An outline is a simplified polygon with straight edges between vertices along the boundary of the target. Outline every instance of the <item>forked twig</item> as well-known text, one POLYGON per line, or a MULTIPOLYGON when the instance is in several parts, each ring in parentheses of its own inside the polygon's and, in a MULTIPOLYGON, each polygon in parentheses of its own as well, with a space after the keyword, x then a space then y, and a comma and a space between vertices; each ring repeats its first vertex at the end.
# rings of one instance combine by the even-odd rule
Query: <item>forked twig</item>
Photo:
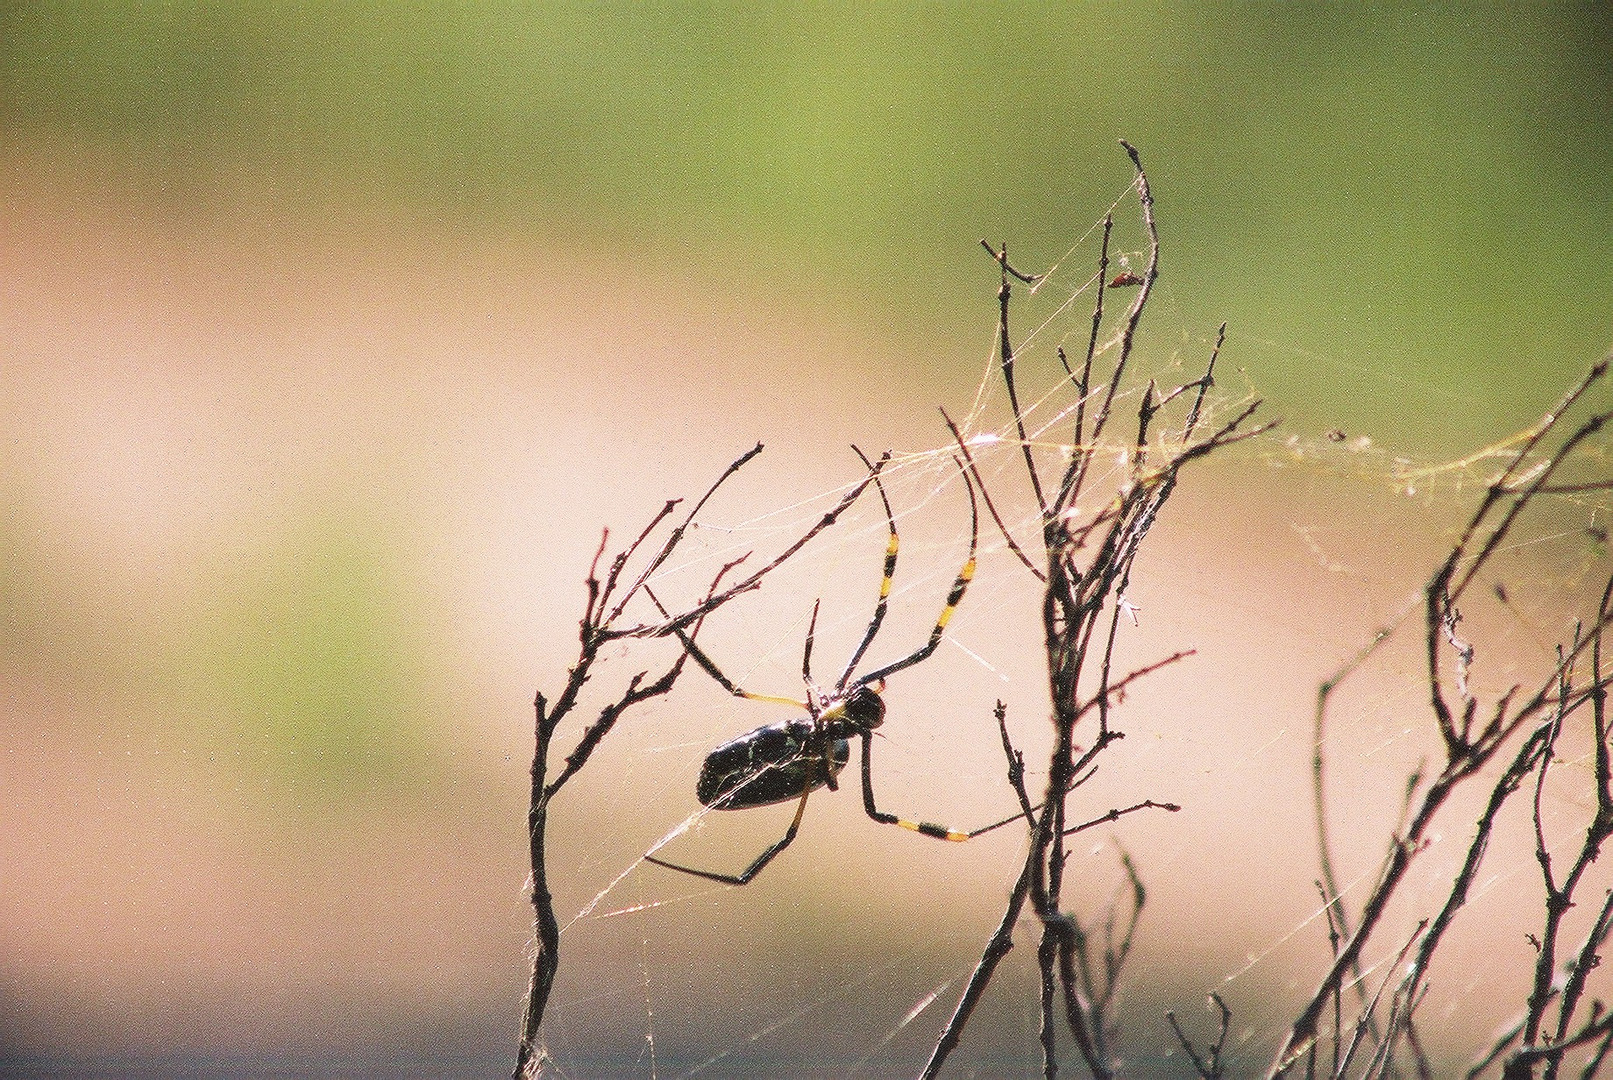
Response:
POLYGON ((1220 1014, 1218 1033, 1207 1049, 1207 1057, 1201 1057, 1181 1027, 1173 1011, 1167 1010, 1165 1015, 1179 1043, 1188 1055, 1198 1076, 1203 1080, 1219 1080, 1223 1075, 1221 1056, 1230 1026, 1231 1010, 1217 992, 1209 994, 1209 1001, 1216 1006, 1220 1014))

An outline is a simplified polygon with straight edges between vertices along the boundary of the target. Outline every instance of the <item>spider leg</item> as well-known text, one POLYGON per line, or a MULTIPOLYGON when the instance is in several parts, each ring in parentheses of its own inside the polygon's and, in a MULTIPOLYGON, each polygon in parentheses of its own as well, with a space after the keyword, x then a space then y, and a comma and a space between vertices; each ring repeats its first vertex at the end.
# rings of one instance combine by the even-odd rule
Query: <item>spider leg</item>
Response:
POLYGON ((862 783, 864 806, 867 815, 877 823, 894 825, 929 837, 956 842, 968 841, 974 834, 957 831, 943 825, 927 822, 914 822, 877 809, 873 791, 871 769, 871 733, 863 733, 862 738, 862 783))
MULTIPOLYGON (((683 628, 676 628, 674 632, 687 651, 688 655, 715 681, 732 695, 743 699, 791 706, 805 709, 809 707, 806 702, 791 698, 753 693, 742 688, 727 677, 709 656, 683 628)), ((647 587, 646 592, 665 616, 667 611, 647 587)), ((810 656, 810 632, 806 656, 810 656)))
POLYGON ((790 845, 797 835, 812 788, 809 784, 802 792, 793 818, 783 837, 763 852, 747 867, 737 875, 701 870, 669 862, 648 854, 644 857, 646 861, 662 867, 723 884, 742 886, 748 884, 778 855, 790 845))
POLYGON ((813 702, 813 706, 809 706, 809 710, 814 712, 819 696, 811 672, 811 659, 814 642, 816 621, 819 611, 820 602, 815 600, 803 651, 802 672, 803 681, 807 689, 809 701, 813 702))
MULTIPOLYGON (((889 536, 885 556, 882 579, 877 602, 871 619, 860 642, 852 654, 836 684, 836 693, 843 693, 856 667, 877 635, 886 614, 898 555, 899 539, 891 504, 882 483, 876 474, 875 484, 886 514, 889 536)), ((872 465, 857 447, 852 447, 866 465, 872 465)))
POLYGON ((913 653, 858 679, 855 686, 876 684, 890 675, 920 663, 933 654, 943 637, 946 628, 975 573, 978 536, 978 506, 972 481, 967 472, 962 472, 971 507, 971 536, 966 560, 956 576, 941 613, 927 642, 913 653))
MULTIPOLYGON (((880 824, 891 824, 933 838, 955 842, 964 842, 985 834, 1024 818, 1026 814, 1022 811, 1012 816, 985 826, 965 832, 952 829, 946 826, 928 822, 913 822, 877 809, 872 788, 871 765, 871 736, 865 735, 863 739, 862 769, 863 794, 865 811, 871 819, 880 824)), ((1041 808, 1039 804, 1031 809, 1033 813, 1041 808)))

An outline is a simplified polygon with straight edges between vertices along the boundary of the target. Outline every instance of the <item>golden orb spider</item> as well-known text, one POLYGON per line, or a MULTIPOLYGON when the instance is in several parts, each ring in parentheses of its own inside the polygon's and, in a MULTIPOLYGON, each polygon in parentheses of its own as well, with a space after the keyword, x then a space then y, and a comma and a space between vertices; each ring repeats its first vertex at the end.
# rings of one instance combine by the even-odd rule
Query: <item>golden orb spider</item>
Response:
MULTIPOLYGON (((810 794, 821 787, 838 790, 837 776, 849 762, 851 738, 861 738, 861 777, 864 810, 875 823, 894 825, 935 839, 963 842, 1008 822, 1002 822, 966 833, 936 823, 911 821, 877 809, 871 776, 871 736, 884 721, 885 705, 881 696, 886 678, 926 661, 935 651, 975 572, 978 535, 978 508, 973 482, 959 463, 971 507, 971 531, 967 558, 956 576, 928 640, 915 651, 854 680, 855 670, 877 635, 886 614, 900 543, 889 499, 876 471, 874 481, 886 513, 889 536, 878 600, 863 636, 833 687, 825 693, 811 675, 811 658, 818 606, 815 602, 803 651, 802 674, 807 690, 805 701, 749 692, 730 680, 685 631, 677 632, 690 657, 725 690, 737 697, 805 709, 805 715, 759 727, 717 747, 705 758, 695 790, 701 805, 718 810, 741 810, 797 800, 796 811, 784 835, 736 875, 687 867, 646 854, 646 862, 720 883, 745 886, 796 838, 810 794)), ((859 449, 856 453, 872 468, 859 449)))

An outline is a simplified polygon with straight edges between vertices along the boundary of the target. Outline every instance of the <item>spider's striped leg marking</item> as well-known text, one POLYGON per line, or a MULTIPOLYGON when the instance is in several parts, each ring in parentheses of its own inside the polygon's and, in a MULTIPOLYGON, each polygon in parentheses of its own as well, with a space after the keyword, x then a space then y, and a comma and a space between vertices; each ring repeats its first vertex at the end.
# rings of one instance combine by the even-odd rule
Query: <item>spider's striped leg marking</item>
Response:
POLYGON ((864 734, 862 742, 862 780, 864 804, 867 815, 877 823, 894 825, 932 838, 956 842, 963 842, 971 839, 972 834, 954 830, 947 826, 929 822, 914 822, 877 809, 873 792, 871 772, 871 735, 864 734))

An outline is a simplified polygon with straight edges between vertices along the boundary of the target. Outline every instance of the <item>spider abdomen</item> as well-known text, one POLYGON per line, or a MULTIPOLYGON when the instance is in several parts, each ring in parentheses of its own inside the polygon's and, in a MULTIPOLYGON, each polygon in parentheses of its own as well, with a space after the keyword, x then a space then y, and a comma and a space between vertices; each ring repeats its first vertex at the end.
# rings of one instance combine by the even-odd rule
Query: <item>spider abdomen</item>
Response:
POLYGON ((800 798, 804 792, 827 785, 846 766, 850 755, 849 739, 818 729, 809 718, 799 718, 758 728, 716 747, 705 760, 697 783, 696 796, 703 805, 717 809, 732 810, 763 806, 800 798))

